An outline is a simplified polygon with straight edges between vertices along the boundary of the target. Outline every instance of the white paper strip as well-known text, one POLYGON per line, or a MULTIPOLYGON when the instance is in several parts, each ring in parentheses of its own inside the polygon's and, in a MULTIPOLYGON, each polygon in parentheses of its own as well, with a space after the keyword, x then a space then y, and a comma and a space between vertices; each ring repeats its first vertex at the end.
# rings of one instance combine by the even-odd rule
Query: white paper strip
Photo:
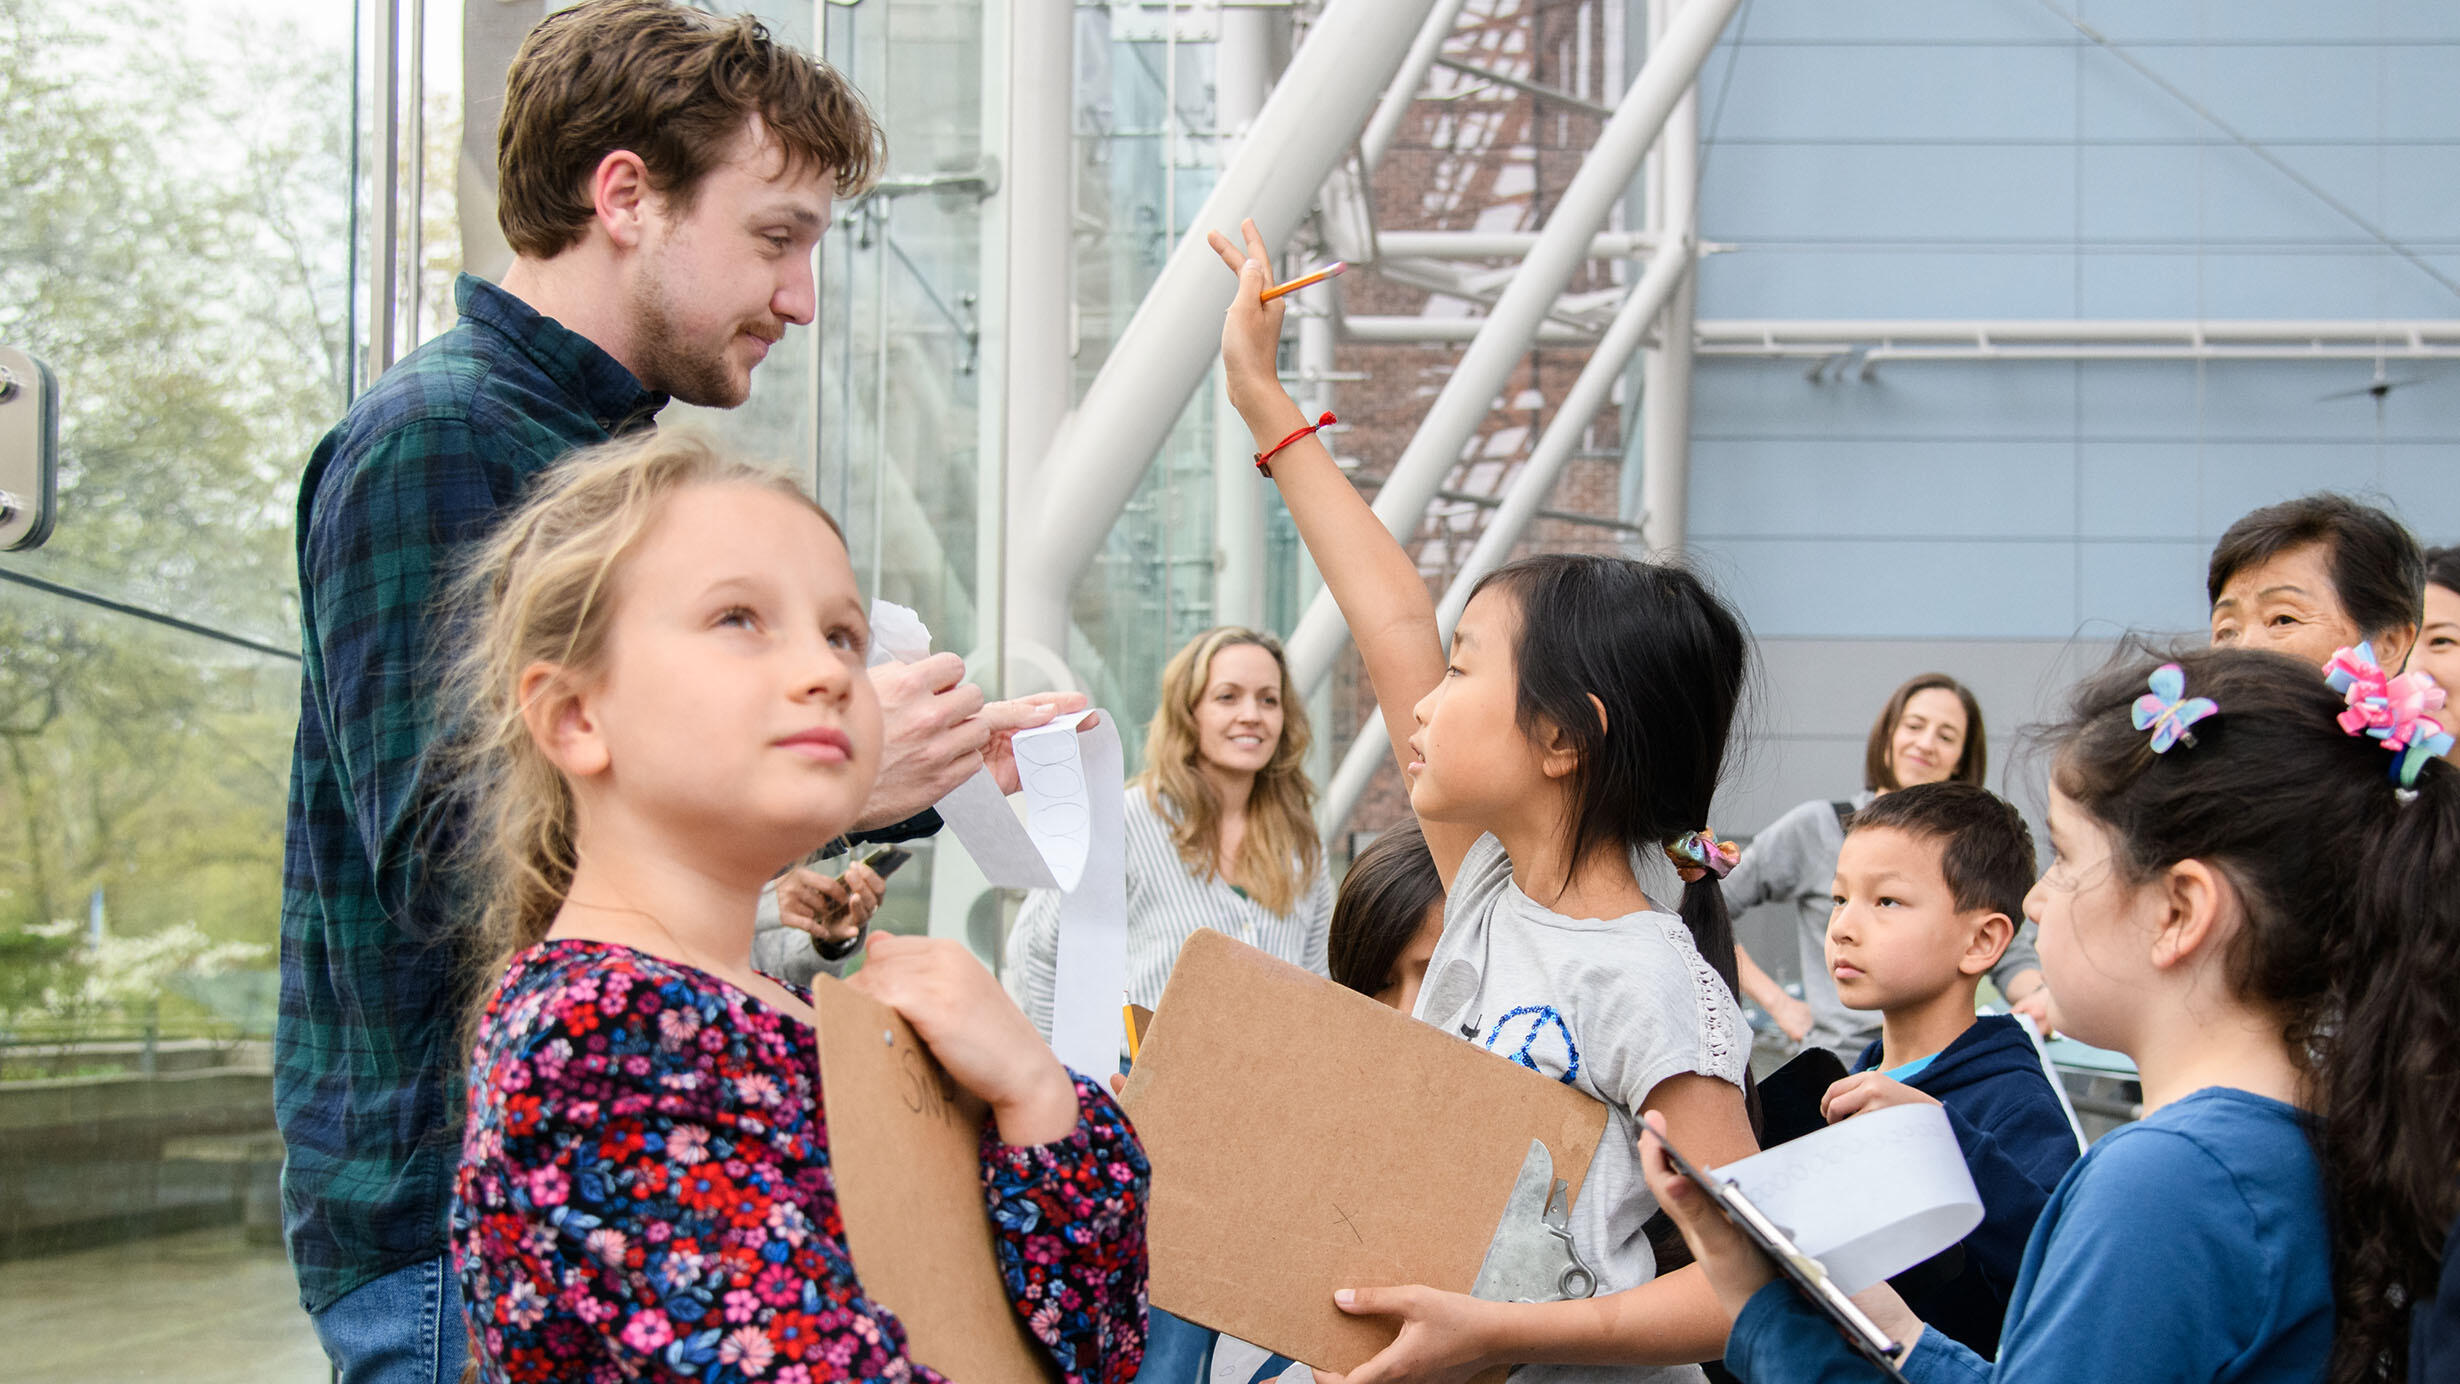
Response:
POLYGON ((1888 1107, 1857 1116, 1714 1171, 1738 1184, 1753 1203, 1823 1266, 1844 1292, 1854 1293, 1927 1259, 1963 1239, 1982 1219, 1981 1201, 1943 1108, 1925 1104, 1888 1107))
MULTIPOLYGON (((1091 711, 1062 717, 1012 738, 1026 814, 1022 822, 987 770, 979 771, 935 806, 990 883, 1006 887, 1052 889, 1062 892, 1051 1045, 1066 1066, 1099 1079, 1116 1071, 1123 1040, 1123 1001, 1126 976, 1124 870, 1124 758, 1115 718, 1105 714, 1091 730, 1078 730, 1091 711)), ((912 610, 876 599, 872 605, 873 661, 914 661, 929 653, 930 633, 912 610)))
POLYGON ((1123 1003, 1126 982, 1123 756, 1115 718, 1104 714, 1094 728, 1080 733, 1076 727, 1087 712, 1017 736, 1015 746, 1032 836, 1062 889, 1053 1009, 1052 1045, 1064 1065, 1098 1079, 1116 1071, 1124 1040, 1123 1003))

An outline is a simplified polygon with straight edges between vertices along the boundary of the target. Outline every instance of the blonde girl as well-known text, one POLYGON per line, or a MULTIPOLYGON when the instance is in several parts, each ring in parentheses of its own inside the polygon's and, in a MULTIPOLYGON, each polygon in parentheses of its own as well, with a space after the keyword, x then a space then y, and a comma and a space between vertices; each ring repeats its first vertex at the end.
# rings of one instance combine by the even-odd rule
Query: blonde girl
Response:
MULTIPOLYGON (((461 590, 463 767, 475 782, 484 1002, 474 1024, 453 1236, 482 1377, 493 1380, 932 1378, 905 1358, 902 1328, 855 1280, 834 1195, 810 995, 751 968, 754 917, 763 884, 860 815, 880 764, 882 717, 864 666, 866 615, 837 525, 790 484, 687 436, 657 434, 580 454, 539 479, 530 497, 480 548, 461 590)), ((876 937, 856 985, 904 1014, 952 1074, 991 1106, 982 1165, 1012 1298, 1065 1379, 1121 1384, 1135 1374, 1143 1338, 1143 1154, 1106 1090, 1061 1068, 979 964, 953 943, 876 937)))
MULTIPOLYGON (((1226 625, 1202 632, 1174 655, 1163 671, 1159 706, 1148 727, 1144 769, 1129 785, 1125 812, 1128 928, 1128 1000, 1148 1007, 1156 1003, 1180 950, 1198 928, 1213 928, 1323 975, 1333 895, 1311 813, 1314 791, 1302 768, 1311 739, 1303 707, 1290 686, 1281 645, 1271 634, 1226 625)), ((1028 900, 1008 943, 1007 983, 1026 1013, 1048 1032, 1057 943, 1058 897, 1040 892, 1028 900)))

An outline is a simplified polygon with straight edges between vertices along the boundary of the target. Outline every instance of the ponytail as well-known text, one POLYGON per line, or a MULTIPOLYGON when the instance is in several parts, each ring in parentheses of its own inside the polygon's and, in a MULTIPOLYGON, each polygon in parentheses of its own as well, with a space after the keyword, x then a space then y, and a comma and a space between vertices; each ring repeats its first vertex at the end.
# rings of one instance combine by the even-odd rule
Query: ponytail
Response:
POLYGON ((2358 860, 2348 929, 2329 965, 2342 986, 2336 1030, 2322 1046, 2317 1081, 2325 1181, 2333 1231, 2333 1275, 2341 1316, 2330 1378, 2336 1382, 2402 1377, 2397 1362, 2386 1375, 2380 1367, 2405 1355, 2408 1311, 2434 1296, 2444 1231, 2460 1208, 2460 770, 2440 761, 2425 765, 2412 795, 2382 784, 2378 835, 2358 860))
POLYGON ((1685 883, 1678 911, 1700 955, 1724 982, 1729 992, 1741 1003, 1736 943, 1729 911, 1718 876, 1704 872, 1699 880, 1685 883))
MULTIPOLYGON (((1679 912, 1697 951, 1722 980, 1738 1006, 1742 1003, 1738 977, 1737 947, 1721 880, 1739 860, 1740 853, 1733 843, 1719 840, 1704 828, 1667 845, 1664 851, 1684 883, 1679 912)), ((1746 1064, 1742 1087, 1749 1124, 1756 1142, 1764 1135, 1763 1113, 1755 1079, 1746 1064)))

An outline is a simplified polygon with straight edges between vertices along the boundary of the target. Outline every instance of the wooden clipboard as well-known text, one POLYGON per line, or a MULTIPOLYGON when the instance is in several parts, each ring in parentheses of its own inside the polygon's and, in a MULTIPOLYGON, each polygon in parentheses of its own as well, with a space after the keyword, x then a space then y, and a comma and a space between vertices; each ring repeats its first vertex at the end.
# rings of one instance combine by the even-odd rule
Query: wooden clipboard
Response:
POLYGON ((1057 1384, 1057 1369, 1011 1305, 1000 1273, 983 1185, 980 1144, 988 1107, 948 1076, 910 1027, 894 1011, 824 974, 812 982, 831 1166, 850 1254, 866 1295, 895 1312, 907 1332, 909 1357, 965 1384, 1057 1384))
POLYGON ((1545 1144, 1575 1197, 1606 1126, 1606 1107, 1573 1089, 1219 933, 1201 929, 1180 953, 1122 1098, 1153 1166, 1148 1227, 1152 1305, 1311 1365, 1348 1372, 1390 1343, 1398 1327, 1388 1319, 1348 1317, 1332 1306, 1336 1288, 1419 1284, 1466 1293, 1473 1285, 1533 1138, 1545 1144))

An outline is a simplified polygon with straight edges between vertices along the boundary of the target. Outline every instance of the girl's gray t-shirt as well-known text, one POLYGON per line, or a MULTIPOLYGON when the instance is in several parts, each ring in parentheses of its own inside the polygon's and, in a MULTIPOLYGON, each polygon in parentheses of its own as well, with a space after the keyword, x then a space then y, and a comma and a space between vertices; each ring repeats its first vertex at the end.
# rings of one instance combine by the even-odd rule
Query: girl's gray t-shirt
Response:
MULTIPOLYGON (((1650 1091, 1669 1077, 1696 1072, 1741 1087, 1752 1043, 1741 1010, 1724 982, 1700 955, 1680 917, 1645 910, 1608 920, 1570 918, 1536 903, 1516 886, 1500 842, 1483 836, 1464 858, 1448 899, 1445 925, 1414 1015, 1582 1091, 1608 1107, 1609 1118, 1572 1214, 1574 1248, 1598 1276, 1600 1295, 1639 1286, 1655 1277, 1655 1260, 1642 1228, 1658 1208, 1642 1177, 1638 1151, 1639 1112, 1650 1091)), ((1515 1384, 1599 1384, 1703 1379, 1698 1368, 1531 1365, 1514 1371, 1515 1384)))

